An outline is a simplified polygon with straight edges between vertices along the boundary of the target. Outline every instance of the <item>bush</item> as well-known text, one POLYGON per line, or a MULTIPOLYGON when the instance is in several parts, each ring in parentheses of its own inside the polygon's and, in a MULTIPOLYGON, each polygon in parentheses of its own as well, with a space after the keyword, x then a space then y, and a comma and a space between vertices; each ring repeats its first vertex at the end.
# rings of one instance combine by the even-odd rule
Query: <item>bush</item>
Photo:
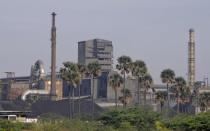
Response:
POLYGON ((105 125, 109 125, 114 127, 116 129, 121 127, 123 123, 129 124, 133 127, 134 127, 139 130, 151 130, 155 129, 155 123, 158 119, 159 121, 159 114, 153 111, 149 108, 138 108, 134 107, 136 108, 117 109, 106 112, 99 120, 105 125))
POLYGON ((23 128, 24 130, 24 124, 22 123, 17 122, 13 122, 5 120, 0 120, 0 131, 22 131, 23 128))
POLYGON ((68 119, 64 117, 53 113, 43 113, 45 114, 41 114, 39 118, 40 121, 51 122, 61 120, 68 119))
POLYGON ((173 130, 192 131, 190 130, 197 131, 206 131, 210 130, 210 112, 205 112, 207 113, 201 113, 195 116, 185 116, 187 115, 178 116, 174 118, 169 122, 165 122, 165 125, 169 128, 173 130))
POLYGON ((43 121, 39 123, 33 125, 35 126, 30 130, 33 131, 114 131, 112 127, 102 125, 101 123, 97 122, 83 121, 77 120, 73 119, 75 120, 63 120, 51 122, 47 121, 43 121))
POLYGON ((160 121, 156 121, 155 126, 157 131, 171 131, 167 128, 165 127, 167 126, 163 125, 165 124, 160 121))

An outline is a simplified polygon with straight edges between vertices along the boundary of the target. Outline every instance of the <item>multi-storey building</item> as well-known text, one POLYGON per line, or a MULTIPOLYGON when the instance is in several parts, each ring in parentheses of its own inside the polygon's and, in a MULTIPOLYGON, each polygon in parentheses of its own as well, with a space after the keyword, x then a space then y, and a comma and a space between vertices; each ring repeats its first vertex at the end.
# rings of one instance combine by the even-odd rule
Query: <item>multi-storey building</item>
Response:
POLYGON ((113 50, 112 41, 105 40, 101 39, 91 39, 93 40, 82 41, 78 42, 78 63, 82 64, 87 65, 92 62, 94 61, 98 61, 101 66, 102 71, 109 72, 113 67, 113 50))

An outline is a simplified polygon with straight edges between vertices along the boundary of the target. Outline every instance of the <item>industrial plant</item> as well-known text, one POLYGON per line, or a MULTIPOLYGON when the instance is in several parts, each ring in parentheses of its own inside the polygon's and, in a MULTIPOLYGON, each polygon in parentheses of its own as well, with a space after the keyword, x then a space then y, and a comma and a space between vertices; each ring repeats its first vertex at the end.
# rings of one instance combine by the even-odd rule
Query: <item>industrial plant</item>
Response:
MULTIPOLYGON (((59 106, 64 106, 68 107, 68 101, 69 93, 72 100, 73 99, 70 93, 74 87, 69 85, 66 81, 63 80, 60 73, 56 71, 56 23, 55 19, 56 15, 53 11, 52 16, 51 39, 51 73, 46 73, 44 62, 42 60, 38 60, 34 62, 31 67, 30 75, 26 76, 15 76, 15 72, 6 72, 6 77, 1 79, 1 95, 0 110, 22 110, 20 111, 28 110, 37 113, 37 115, 47 112, 52 112, 57 113, 63 115, 68 115, 67 112, 57 109, 61 107, 59 106), (31 103, 31 107, 27 108, 25 102, 31 103)), ((113 67, 113 46, 112 41, 97 38, 78 42, 78 63, 86 66, 90 63, 94 61, 98 61, 101 67, 101 75, 97 77, 95 83, 91 83, 91 78, 87 76, 83 78, 80 87, 80 91, 76 87, 74 91, 75 100, 81 99, 83 102, 83 112, 88 112, 91 102, 90 102, 92 87, 91 85, 94 84, 96 88, 94 97, 95 101, 95 106, 99 110, 108 106, 114 106, 114 101, 115 97, 112 89, 109 84, 109 76, 117 71, 113 67), (80 97, 78 97, 80 93, 80 97)), ((195 67, 196 63, 195 58, 195 32, 192 28, 189 31, 188 56, 188 86, 193 90, 196 81, 195 78, 195 67)), ((155 100, 156 97, 154 91, 165 91, 167 90, 165 85, 159 85, 153 84, 152 89, 147 91, 146 99, 149 104, 153 106, 155 110, 159 110, 157 104, 155 100)), ((137 102, 137 95, 136 91, 138 87, 137 79, 131 76, 128 76, 125 81, 126 87, 129 87, 133 96, 129 104, 134 106, 137 102)), ((207 82, 201 82, 202 87, 199 91, 210 91, 207 82)), ((171 103, 177 102, 173 98, 173 94, 171 94, 171 103)), ((122 96, 122 94, 119 90, 118 94, 122 96)), ((143 99, 143 96, 140 97, 143 99)))

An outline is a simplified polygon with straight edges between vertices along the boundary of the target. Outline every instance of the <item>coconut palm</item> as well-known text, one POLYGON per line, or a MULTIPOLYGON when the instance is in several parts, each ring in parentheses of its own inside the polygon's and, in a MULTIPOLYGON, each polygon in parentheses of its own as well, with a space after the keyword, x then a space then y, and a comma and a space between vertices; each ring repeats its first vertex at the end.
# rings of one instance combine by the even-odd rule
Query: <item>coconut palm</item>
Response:
POLYGON ((78 113, 80 118, 80 111, 81 113, 80 109, 81 111, 80 106, 81 106, 80 99, 81 93, 80 88, 81 90, 81 85, 82 79, 83 79, 85 74, 87 70, 85 65, 79 64, 77 64, 79 73, 80 73, 81 77, 81 81, 78 86, 78 91, 79 89, 78 93, 79 91, 78 97, 79 95, 78 104, 78 113))
POLYGON ((118 106, 117 104, 118 102, 116 101, 118 101, 117 97, 118 99, 118 93, 117 95, 118 90, 121 86, 122 83, 123 85, 123 78, 117 73, 114 74, 109 77, 109 85, 111 86, 115 93, 115 102, 116 108, 118 106))
POLYGON ((173 70, 169 69, 166 69, 162 71, 160 76, 163 83, 166 83, 167 87, 167 92, 168 96, 167 94, 167 99, 168 109, 169 107, 169 102, 170 98, 169 93, 169 86, 173 84, 175 80, 175 74, 173 70))
MULTIPOLYGON (((72 103, 73 103, 72 106, 72 117, 74 113, 74 87, 75 89, 80 82, 81 78, 80 74, 78 70, 78 68, 76 64, 71 62, 64 62, 63 65, 64 67, 61 68, 60 71, 62 79, 66 81, 69 86, 71 85, 73 86, 72 91, 72 100, 73 98, 72 103)), ((69 93, 69 107, 71 106, 70 95, 70 90, 69 93)), ((69 118, 71 118, 71 115, 69 115, 69 118)))
MULTIPOLYGON (((180 96, 180 101, 185 104, 188 103, 192 104, 191 101, 192 94, 189 87, 188 86, 184 86, 184 88, 181 88, 179 95, 180 95, 179 98, 180 96)), ((189 111, 191 110, 186 110, 189 111)))
POLYGON ((142 78, 141 85, 144 92, 143 95, 144 93, 144 106, 146 103, 146 95, 148 90, 151 89, 153 82, 153 80, 150 74, 147 74, 142 78))
POLYGON ((161 113, 165 102, 167 98, 167 92, 165 91, 159 91, 155 93, 156 95, 156 101, 157 99, 160 103, 160 105, 161 113))
POLYGON ((182 77, 178 77, 176 78, 175 79, 175 87, 174 85, 175 89, 174 90, 176 98, 177 98, 177 113, 179 113, 179 107, 181 98, 182 98, 183 102, 186 97, 186 94, 187 90, 186 83, 185 79, 182 77))
MULTIPOLYGON (((124 81, 123 84, 123 91, 127 91, 125 89, 125 75, 129 73, 131 68, 132 59, 128 56, 122 56, 117 59, 118 64, 116 65, 116 69, 118 69, 120 71, 123 76, 124 81)), ((123 97, 125 97, 125 92, 123 92, 123 97)), ((123 106, 124 107, 125 107, 124 103, 123 106)))
POLYGON ((136 77, 137 79, 137 103, 139 106, 140 102, 140 84, 142 80, 142 79, 147 73, 147 68, 145 63, 143 62, 145 61, 137 60, 136 61, 132 63, 132 75, 136 77))
POLYGON ((99 76, 101 71, 101 67, 99 63, 97 62, 99 61, 95 61, 93 62, 88 64, 87 68, 88 72, 91 76, 92 86, 92 95, 91 93, 92 101, 92 119, 94 119, 94 113, 95 113, 94 109, 95 111, 94 106, 94 101, 95 97, 94 99, 95 91, 94 93, 95 89, 95 85, 94 87, 95 79, 95 78, 99 76))
POLYGON ((126 89, 122 89, 121 92, 122 93, 124 93, 124 96, 123 97, 119 97, 119 99, 123 104, 125 107, 129 104, 132 98, 132 95, 129 89, 125 88, 126 89))
MULTIPOLYGON (((194 83, 194 86, 193 91, 191 97, 191 102, 194 102, 195 106, 198 107, 199 101, 199 90, 202 86, 202 83, 199 81, 198 81, 194 83)), ((197 114, 197 109, 196 112, 197 114)))
POLYGON ((207 111, 208 107, 210 103, 210 92, 204 92, 200 94, 199 97, 199 101, 200 109, 202 112, 207 111))

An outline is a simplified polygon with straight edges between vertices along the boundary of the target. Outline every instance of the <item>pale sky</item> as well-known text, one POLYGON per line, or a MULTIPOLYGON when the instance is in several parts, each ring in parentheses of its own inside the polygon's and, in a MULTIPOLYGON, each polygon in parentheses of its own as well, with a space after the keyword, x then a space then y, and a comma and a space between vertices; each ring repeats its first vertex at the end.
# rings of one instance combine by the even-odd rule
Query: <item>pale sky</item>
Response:
POLYGON ((15 72, 17 76, 26 76, 30 74, 30 67, 36 60, 40 59, 44 61, 47 73, 50 71, 50 50, 51 46, 50 39, 51 17, 51 12, 55 11, 58 15, 56 16, 57 36, 57 69, 58 71, 64 61, 77 61, 77 42, 83 40, 98 38, 110 40, 113 42, 114 50, 114 60, 116 64, 116 58, 122 55, 127 55, 133 58, 133 60, 139 59, 145 61, 152 76, 156 83, 161 83, 160 78, 160 72, 166 68, 170 68, 174 70, 177 76, 182 76, 187 78, 187 59, 188 33, 189 28, 195 29, 196 43, 196 80, 202 80, 204 76, 210 76, 210 13, 210 0, 32 0, 0 0, 0 76, 5 77, 4 71, 10 71, 15 72))

